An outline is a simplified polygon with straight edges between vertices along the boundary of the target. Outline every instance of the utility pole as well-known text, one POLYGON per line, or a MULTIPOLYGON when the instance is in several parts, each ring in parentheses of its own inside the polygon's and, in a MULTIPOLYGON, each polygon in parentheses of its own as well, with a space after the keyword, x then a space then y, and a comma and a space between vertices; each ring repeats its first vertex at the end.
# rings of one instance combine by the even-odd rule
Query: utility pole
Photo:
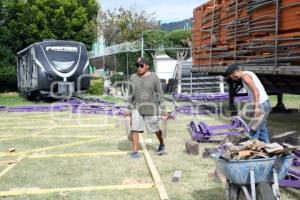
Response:
POLYGON ((141 57, 144 57, 144 41, 143 34, 142 32, 141 45, 141 57))

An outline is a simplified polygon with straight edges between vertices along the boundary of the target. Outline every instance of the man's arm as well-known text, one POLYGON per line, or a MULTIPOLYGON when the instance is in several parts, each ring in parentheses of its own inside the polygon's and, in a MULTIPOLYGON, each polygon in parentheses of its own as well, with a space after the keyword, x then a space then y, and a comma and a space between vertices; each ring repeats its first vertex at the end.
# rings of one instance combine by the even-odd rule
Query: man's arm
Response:
POLYGON ((156 84, 155 89, 156 87, 158 101, 159 103, 159 105, 164 116, 166 113, 166 108, 164 102, 164 97, 162 88, 160 80, 158 77, 159 76, 155 76, 157 77, 156 84))
POLYGON ((251 76, 250 76, 246 74, 242 76, 242 79, 247 85, 252 92, 254 96, 255 109, 254 113, 255 111, 255 117, 258 117, 260 115, 259 108, 259 95, 260 95, 259 91, 256 86, 251 76))
POLYGON ((128 111, 127 115, 129 115, 130 114, 132 109, 133 109, 134 97, 134 90, 133 86, 134 88, 133 84, 132 77, 131 75, 128 87, 128 92, 127 105, 128 111))

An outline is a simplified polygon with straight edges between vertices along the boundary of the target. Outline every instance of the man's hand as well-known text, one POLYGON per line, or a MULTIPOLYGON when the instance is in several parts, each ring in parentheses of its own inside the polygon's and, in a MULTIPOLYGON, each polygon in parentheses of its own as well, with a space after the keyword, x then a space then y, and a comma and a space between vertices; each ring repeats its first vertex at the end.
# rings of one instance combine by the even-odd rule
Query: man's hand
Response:
POLYGON ((258 117, 262 114, 261 113, 258 107, 255 107, 254 113, 254 117, 258 117))
POLYGON ((126 117, 131 116, 131 112, 130 111, 126 111, 124 116, 126 117))
POLYGON ((161 114, 162 118, 164 118, 169 119, 170 115, 168 112, 165 112, 161 114))

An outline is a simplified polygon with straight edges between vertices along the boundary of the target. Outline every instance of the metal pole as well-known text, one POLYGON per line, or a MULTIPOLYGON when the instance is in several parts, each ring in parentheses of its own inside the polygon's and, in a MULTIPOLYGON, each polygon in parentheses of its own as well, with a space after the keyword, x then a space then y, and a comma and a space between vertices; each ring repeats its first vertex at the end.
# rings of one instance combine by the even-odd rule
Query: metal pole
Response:
POLYGON ((250 170, 250 176, 251 190, 251 198, 252 200, 256 200, 256 196, 255 185, 255 175, 254 170, 252 167, 250 170))
POLYGON ((280 198, 280 192, 278 180, 278 176, 276 168, 277 167, 273 167, 273 177, 274 181, 273 188, 273 192, 276 199, 277 200, 281 199, 280 198))
POLYGON ((274 66, 277 73, 278 69, 278 57, 277 59, 278 55, 278 39, 279 23, 279 8, 280 10, 279 4, 279 0, 276 0, 276 17, 275 24, 276 22, 275 27, 276 25, 275 32, 275 64, 274 62, 275 66, 274 66))
POLYGON ((193 76, 192 78, 192 73, 190 73, 190 94, 192 94, 192 83, 193 81, 192 80, 193 76))
POLYGON ((234 84, 233 82, 229 82, 229 108, 231 111, 235 110, 234 103, 234 94, 235 96, 234 91, 235 93, 234 88, 234 84))
POLYGON ((236 60, 236 56, 237 54, 236 49, 237 51, 237 26, 238 12, 237 13, 238 7, 238 0, 236 0, 235 11, 235 39, 234 54, 234 62, 236 60))
POLYGON ((141 57, 144 57, 144 43, 143 34, 142 32, 141 45, 141 57))
POLYGON ((220 79, 219 85, 220 89, 220 93, 224 93, 224 80, 222 76, 219 77, 220 79))
POLYGON ((214 28, 214 24, 215 6, 216 0, 214 0, 213 7, 212 21, 211 30, 211 36, 210 40, 211 38, 210 45, 210 61, 209 68, 211 68, 212 62, 212 53, 213 39, 214 33, 213 35, 214 28))

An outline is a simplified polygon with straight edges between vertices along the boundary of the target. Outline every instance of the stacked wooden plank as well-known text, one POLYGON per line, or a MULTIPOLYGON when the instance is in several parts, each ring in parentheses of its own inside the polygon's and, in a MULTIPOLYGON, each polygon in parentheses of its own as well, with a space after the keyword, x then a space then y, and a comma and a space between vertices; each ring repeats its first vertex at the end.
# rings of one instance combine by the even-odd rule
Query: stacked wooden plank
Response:
POLYGON ((281 145, 275 142, 276 143, 267 144, 255 139, 252 139, 238 144, 228 143, 223 144, 223 148, 224 150, 220 158, 222 158, 226 160, 243 160, 259 158, 266 158, 271 157, 276 155, 279 156, 284 155, 291 152, 297 148, 296 146, 293 146, 286 144, 281 145))
POLYGON ((256 68, 258 67, 261 73, 274 74, 283 71, 291 74, 300 73, 300 4, 299 0, 211 0, 206 3, 194 9, 193 32, 193 70, 198 71, 219 72, 223 72, 227 65, 233 63, 240 63, 244 66, 256 68), (284 71, 282 68, 289 69, 284 71))

